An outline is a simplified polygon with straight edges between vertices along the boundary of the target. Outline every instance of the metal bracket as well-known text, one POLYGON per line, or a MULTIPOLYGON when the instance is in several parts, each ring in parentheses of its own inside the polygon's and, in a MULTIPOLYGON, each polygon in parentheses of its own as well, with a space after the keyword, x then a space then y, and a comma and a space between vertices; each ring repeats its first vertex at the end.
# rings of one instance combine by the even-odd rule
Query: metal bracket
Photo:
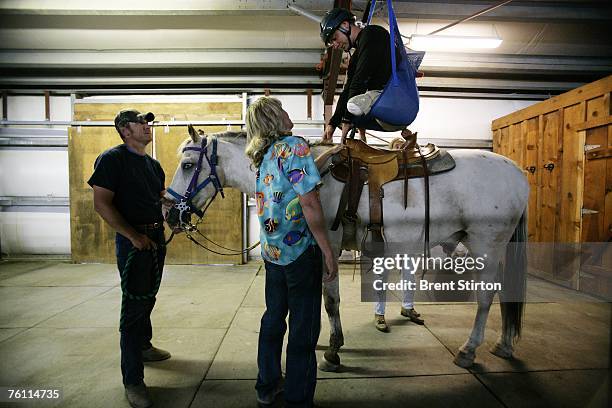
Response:
POLYGON ((590 209, 582 208, 581 210, 581 214, 582 216, 587 215, 591 215, 600 213, 598 212, 600 211, 590 209))
POLYGON ((593 150, 601 147, 601 145, 590 144, 586 144, 585 143, 584 148, 585 153, 591 150, 593 150))

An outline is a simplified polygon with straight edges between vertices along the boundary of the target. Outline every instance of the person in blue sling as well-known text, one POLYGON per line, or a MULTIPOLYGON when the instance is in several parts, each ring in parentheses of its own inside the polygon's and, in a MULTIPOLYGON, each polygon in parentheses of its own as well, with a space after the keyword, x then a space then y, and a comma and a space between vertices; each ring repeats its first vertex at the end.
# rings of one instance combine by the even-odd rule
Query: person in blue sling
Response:
MULTIPOLYGON (((361 119, 368 114, 371 108, 378 98, 391 76, 390 34, 384 27, 376 25, 363 26, 356 24, 356 18, 351 12, 343 8, 334 8, 326 13, 320 24, 320 36, 325 45, 348 52, 355 48, 348 67, 346 83, 337 103, 336 109, 323 134, 323 143, 331 143, 332 136, 336 128, 341 127, 343 143, 353 125, 387 131, 397 131, 405 129, 406 125, 396 126, 376 119, 371 123, 363 123, 361 119)), ((401 58, 396 49, 396 58, 401 58)), ((406 137, 411 137, 407 132, 406 137)))
MULTIPOLYGON (((336 109, 323 134, 323 143, 331 143, 333 133, 337 127, 342 126, 342 144, 353 126, 370 128, 388 131, 402 131, 402 136, 410 146, 415 142, 416 136, 403 125, 399 126, 393 125, 374 118, 368 123, 364 120, 392 76, 390 33, 383 27, 376 25, 361 26, 356 24, 356 18, 351 12, 343 8, 334 8, 326 13, 320 24, 320 35, 323 42, 328 46, 348 52, 355 48, 348 67, 346 83, 337 103, 336 109)), ((413 293, 406 293, 402 302, 401 315, 420 325, 425 323, 413 306, 413 293)), ((386 333, 389 329, 385 319, 385 299, 381 297, 375 306, 375 328, 386 333)), ((351 221, 343 219, 343 229, 356 228, 351 221)), ((395 59, 401 59, 401 53, 396 48, 395 59)))

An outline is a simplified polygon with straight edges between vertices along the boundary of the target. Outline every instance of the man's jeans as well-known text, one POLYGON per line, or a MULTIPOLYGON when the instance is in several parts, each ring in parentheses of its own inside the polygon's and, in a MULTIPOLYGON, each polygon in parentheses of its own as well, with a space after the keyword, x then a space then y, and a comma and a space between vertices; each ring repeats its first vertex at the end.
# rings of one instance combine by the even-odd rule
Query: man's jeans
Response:
MULTIPOLYGON (((376 291, 377 301, 375 305, 375 314, 381 315, 385 315, 386 304, 387 290, 379 290, 381 291, 376 291)), ((413 308, 414 302, 414 291, 407 289, 403 290, 402 307, 409 309, 413 308)), ((402 269, 400 275, 402 280, 409 282, 415 282, 415 276, 412 272, 412 267, 407 269, 402 269)), ((386 267, 381 277, 384 283, 388 282, 388 276, 390 272, 386 267)))
POLYGON ((265 261, 266 275, 265 293, 266 309, 261 321, 258 350, 258 365, 259 371, 256 386, 259 396, 265 396, 274 391, 276 385, 281 378, 281 358, 284 335, 287 327, 285 319, 289 311, 289 334, 286 358, 286 375, 284 394, 287 406, 312 406, 316 385, 317 367, 315 349, 319 337, 320 325, 322 282, 322 254, 318 246, 309 246, 298 259, 287 265, 278 265, 265 261))
MULTIPOLYGON (((124 385, 133 385, 140 384, 144 377, 144 368, 142 360, 142 350, 151 348, 152 329, 150 317, 155 303, 155 297, 143 300, 128 299, 124 294, 122 301, 120 327, 121 367, 124 385)), ((137 251, 129 267, 127 289, 132 295, 147 295, 153 290, 156 280, 151 251, 137 251)), ((116 247, 117 265, 120 272, 125 268, 128 256, 133 247, 128 238, 116 233, 116 247)), ((156 231, 147 232, 148 236, 158 244, 164 241, 163 228, 156 231)), ((158 245, 158 272, 162 273, 165 257, 165 247, 158 245)))

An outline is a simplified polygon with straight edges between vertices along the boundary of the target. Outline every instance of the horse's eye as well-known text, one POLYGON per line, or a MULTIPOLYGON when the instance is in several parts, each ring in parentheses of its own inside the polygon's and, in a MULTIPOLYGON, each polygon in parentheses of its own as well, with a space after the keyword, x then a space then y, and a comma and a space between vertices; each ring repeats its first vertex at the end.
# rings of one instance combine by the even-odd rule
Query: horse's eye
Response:
POLYGON ((193 163, 183 163, 182 167, 184 170, 188 170, 192 168, 193 167, 193 163))

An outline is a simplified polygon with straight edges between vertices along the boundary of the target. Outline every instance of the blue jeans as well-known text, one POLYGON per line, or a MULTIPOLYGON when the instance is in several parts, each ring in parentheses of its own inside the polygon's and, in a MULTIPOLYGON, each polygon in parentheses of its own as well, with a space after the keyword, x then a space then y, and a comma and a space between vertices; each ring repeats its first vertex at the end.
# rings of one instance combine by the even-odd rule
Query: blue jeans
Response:
POLYGON ((300 257, 288 265, 278 265, 265 261, 266 277, 265 291, 266 309, 261 320, 258 348, 258 365, 259 371, 255 389, 261 397, 274 391, 276 385, 281 378, 281 359, 283 340, 287 325, 285 320, 289 311, 289 335, 286 353, 286 376, 284 395, 287 406, 312 406, 316 386, 317 366, 315 350, 320 330, 322 283, 322 253, 317 245, 308 247, 300 257))
MULTIPOLYGON (((144 300, 130 299, 123 295, 121 309, 120 332, 121 368, 124 385, 136 385, 142 383, 144 376, 144 366, 142 360, 142 350, 151 348, 152 329, 150 316, 155 304, 155 297, 144 300)), ((156 280, 151 251, 138 251, 135 255, 131 264, 127 278, 127 290, 134 295, 145 295, 151 292, 156 280)), ((116 246, 117 266, 120 272, 125 268, 128 256, 133 247, 130 240, 120 234, 116 234, 116 246)), ((159 244, 164 242, 163 228, 158 230, 147 232, 148 237, 159 244)), ((166 249, 162 246, 158 246, 157 252, 159 273, 163 271, 166 249)))

